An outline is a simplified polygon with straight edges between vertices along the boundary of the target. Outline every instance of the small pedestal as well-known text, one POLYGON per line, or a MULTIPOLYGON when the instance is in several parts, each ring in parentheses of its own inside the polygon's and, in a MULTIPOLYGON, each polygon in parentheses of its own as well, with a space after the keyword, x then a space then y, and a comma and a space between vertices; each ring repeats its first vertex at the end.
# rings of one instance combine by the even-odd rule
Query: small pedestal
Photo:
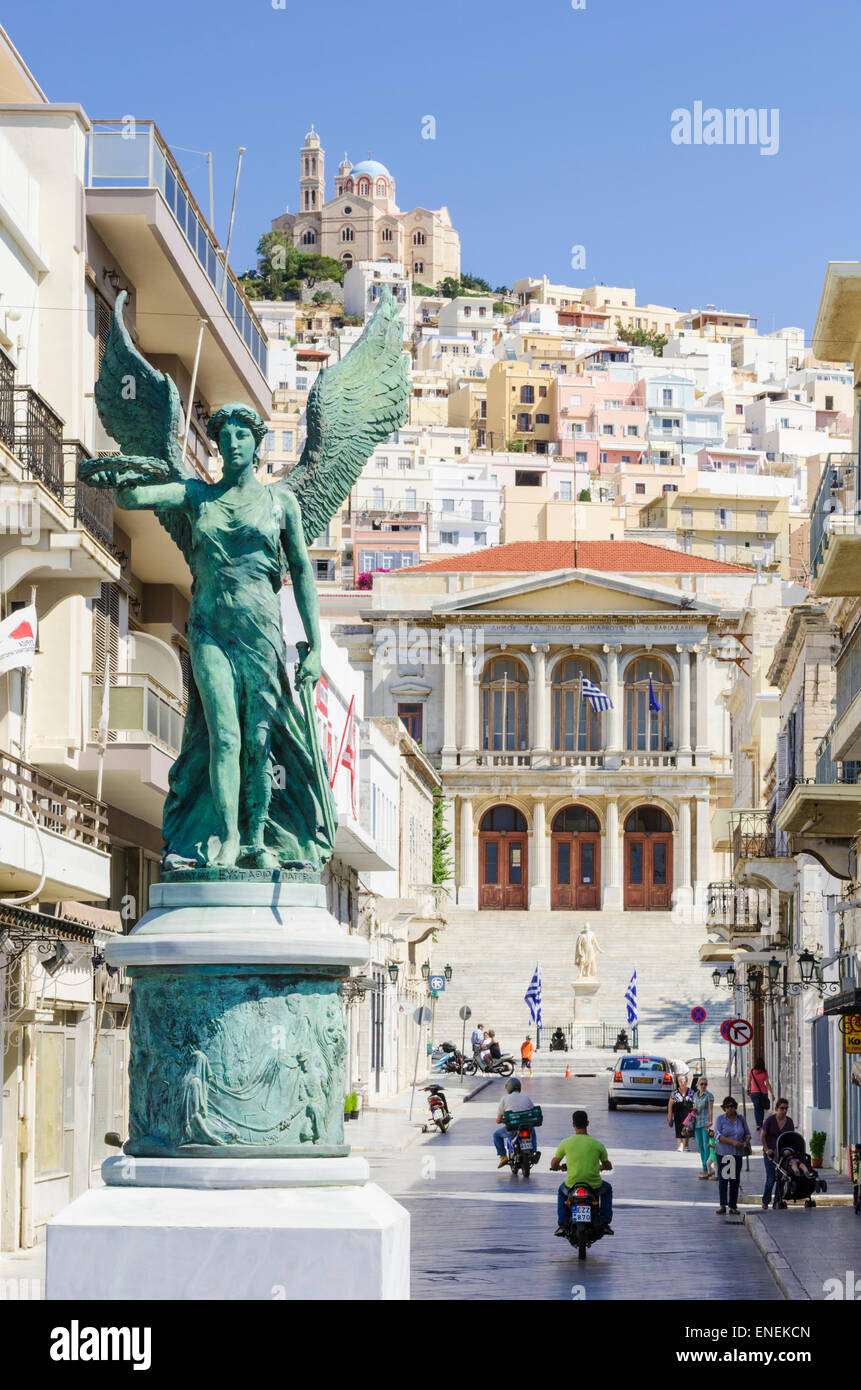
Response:
POLYGON ((598 1002, 599 980, 591 978, 581 978, 573 982, 574 1001, 573 1014, 575 1024, 594 1024, 600 1021, 598 1002))
POLYGON ((124 966, 133 980, 129 1076, 129 1133, 123 1155, 107 1160, 101 1171, 107 1186, 78 1198, 48 1225, 46 1290, 48 1299, 401 1299, 409 1297, 409 1214, 369 1180, 366 1162, 350 1156, 343 1132, 346 1038, 340 991, 350 966, 366 964, 367 945, 330 916, 320 882, 262 874, 163 881, 152 888, 150 910, 130 936, 113 941, 105 950, 109 964, 124 966))

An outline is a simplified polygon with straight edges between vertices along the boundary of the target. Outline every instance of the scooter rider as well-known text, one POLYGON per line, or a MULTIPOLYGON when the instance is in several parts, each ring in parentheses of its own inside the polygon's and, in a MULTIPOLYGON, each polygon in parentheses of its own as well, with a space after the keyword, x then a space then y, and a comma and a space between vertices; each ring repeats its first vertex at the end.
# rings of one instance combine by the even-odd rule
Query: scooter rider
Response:
MULTIPOLYGON (((508 1132, 504 1120, 504 1115, 508 1112, 516 1112, 534 1109, 534 1103, 530 1097, 522 1092, 521 1083, 517 1077, 507 1079, 505 1086, 506 1095, 502 1097, 496 1118, 499 1127, 493 1132, 493 1141, 499 1160, 498 1167, 501 1168, 508 1163, 508 1155, 506 1151, 505 1138, 508 1132)), ((536 1143, 535 1132, 533 1128, 530 1132, 534 1148, 536 1143)), ((534 1158, 540 1157, 540 1153, 536 1152, 534 1158)))
POLYGON ((604 1234, 612 1235, 612 1186, 601 1178, 601 1173, 612 1169, 606 1147, 588 1134, 588 1114, 580 1109, 572 1114, 574 1134, 561 1142, 550 1164, 551 1171, 558 1171, 563 1158, 566 1164, 565 1178, 557 1193, 557 1236, 565 1236, 571 1219, 566 1200, 570 1187, 580 1184, 598 1191, 600 1201, 599 1212, 605 1226, 604 1234))

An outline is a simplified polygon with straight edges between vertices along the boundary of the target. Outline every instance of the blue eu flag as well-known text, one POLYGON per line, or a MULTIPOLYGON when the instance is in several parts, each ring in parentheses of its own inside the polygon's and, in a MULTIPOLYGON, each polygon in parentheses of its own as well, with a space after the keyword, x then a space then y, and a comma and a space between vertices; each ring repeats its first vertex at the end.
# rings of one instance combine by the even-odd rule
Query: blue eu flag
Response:
POLYGON ((655 712, 660 711, 662 707, 655 694, 651 676, 649 678, 649 698, 648 707, 650 712, 655 712))

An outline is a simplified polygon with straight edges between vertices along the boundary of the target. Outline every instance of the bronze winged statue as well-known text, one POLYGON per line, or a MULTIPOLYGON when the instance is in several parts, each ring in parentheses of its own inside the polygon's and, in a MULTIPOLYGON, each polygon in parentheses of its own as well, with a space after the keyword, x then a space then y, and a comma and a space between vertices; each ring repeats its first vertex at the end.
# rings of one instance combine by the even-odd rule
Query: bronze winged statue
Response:
POLYGON ((166 867, 319 871, 332 855, 334 819, 329 784, 313 754, 314 736, 290 687, 279 594, 289 575, 307 641, 296 674, 296 685, 315 684, 321 674, 317 590, 307 547, 323 531, 353 487, 373 449, 406 420, 409 384, 396 303, 387 290, 357 343, 342 361, 320 373, 307 401, 307 441, 298 464, 283 483, 262 485, 254 471, 267 425, 255 410, 239 402, 222 405, 209 419, 207 431, 223 458, 223 476, 214 484, 198 478, 184 458, 178 436, 183 411, 172 379, 152 366, 135 347, 123 322, 124 291, 118 295, 94 399, 103 425, 122 453, 81 463, 78 475, 91 486, 111 489, 120 508, 153 510, 187 560, 193 578, 188 633, 191 663, 187 714, 181 751, 171 771, 163 819, 166 867))

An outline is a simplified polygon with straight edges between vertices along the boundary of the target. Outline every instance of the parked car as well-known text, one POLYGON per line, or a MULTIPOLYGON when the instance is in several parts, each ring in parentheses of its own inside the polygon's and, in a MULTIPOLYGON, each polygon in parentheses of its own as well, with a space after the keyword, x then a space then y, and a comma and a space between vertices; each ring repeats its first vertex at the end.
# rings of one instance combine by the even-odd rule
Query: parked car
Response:
POLYGON ((656 1105, 666 1107, 674 1084, 669 1059, 663 1057, 632 1054, 624 1054, 619 1056, 610 1073, 608 1088, 608 1110, 614 1110, 621 1104, 656 1105))

